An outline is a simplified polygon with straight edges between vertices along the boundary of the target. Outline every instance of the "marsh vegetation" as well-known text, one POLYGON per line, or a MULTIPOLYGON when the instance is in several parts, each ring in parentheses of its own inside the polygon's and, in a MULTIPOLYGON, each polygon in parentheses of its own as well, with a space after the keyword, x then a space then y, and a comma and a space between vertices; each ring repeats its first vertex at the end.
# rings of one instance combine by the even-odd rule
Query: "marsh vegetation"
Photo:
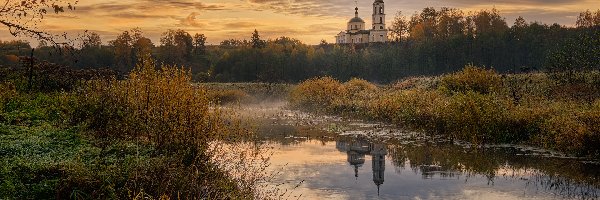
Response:
POLYGON ((441 76, 408 78, 389 85, 377 86, 364 80, 354 79, 344 83, 330 77, 316 78, 305 81, 292 90, 290 97, 290 106, 297 108, 385 121, 419 130, 425 130, 435 134, 444 134, 456 139, 467 141, 479 145, 487 144, 510 143, 528 144, 586 156, 598 157, 599 152, 600 130, 598 126, 600 118, 600 75, 599 71, 544 73, 510 74, 501 75, 491 69, 469 66, 461 71, 441 76))

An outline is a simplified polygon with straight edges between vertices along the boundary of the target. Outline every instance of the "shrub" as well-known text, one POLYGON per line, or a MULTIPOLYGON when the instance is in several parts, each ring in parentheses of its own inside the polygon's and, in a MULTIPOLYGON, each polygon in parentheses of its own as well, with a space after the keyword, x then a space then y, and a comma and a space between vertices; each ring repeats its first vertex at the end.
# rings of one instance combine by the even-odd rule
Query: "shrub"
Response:
MULTIPOLYGON (((83 122, 102 140, 134 141, 149 145, 156 149, 153 156, 140 165, 135 165, 132 171, 118 171, 128 178, 124 187, 134 192, 142 192, 156 197, 162 195, 172 198, 227 197, 223 191, 232 192, 243 192, 228 177, 225 172, 220 171, 210 159, 218 151, 210 147, 211 142, 231 136, 241 137, 245 131, 234 125, 228 126, 225 115, 222 110, 212 105, 205 89, 194 87, 191 83, 191 73, 183 68, 167 66, 156 67, 152 60, 148 59, 133 69, 127 80, 94 80, 76 93, 79 97, 72 119, 74 123, 83 122)), ((80 179, 105 180, 100 177, 86 177, 85 172, 83 177, 74 179, 72 183, 65 184, 72 186, 87 185, 80 179)), ((236 195, 230 198, 242 198, 236 195)))
POLYGON ((372 93, 377 91, 378 90, 377 86, 363 79, 353 78, 350 80, 342 84, 341 89, 346 96, 354 96, 358 95, 362 93, 372 93))
POLYGON ((563 151, 572 152, 582 149, 584 140, 588 131, 584 123, 577 120, 573 113, 564 114, 553 116, 546 121, 543 125, 542 130, 545 134, 541 136, 541 142, 545 147, 550 148, 555 148, 563 151))
POLYGON ((573 101, 593 102, 595 99, 600 98, 600 71, 587 71, 583 72, 571 71, 565 72, 557 72, 549 74, 549 79, 555 83, 551 89, 551 95, 553 99, 573 101))
POLYGON ((450 98, 448 104, 442 112, 447 131, 457 138, 470 141, 476 144, 480 144, 498 142, 505 142, 505 138, 511 134, 506 131, 508 115, 508 111, 513 103, 498 96, 490 94, 482 94, 475 92, 469 91, 467 92, 454 95, 450 98))
POLYGON ((437 121, 439 118, 439 111, 445 104, 446 99, 443 95, 436 91, 414 90, 401 90, 403 91, 398 91, 387 93, 371 101, 370 108, 370 115, 375 118, 389 120, 395 123, 400 123, 406 125, 421 125, 430 128, 435 128, 437 121))
POLYGON ((590 109, 592 110, 583 111, 578 114, 577 119, 583 123, 586 127, 588 131, 585 135, 583 142, 583 145, 580 152, 583 155, 593 155, 597 156, 600 155, 600 108, 590 109))
POLYGON ((200 147, 204 148, 206 143, 222 132, 224 125, 218 109, 209 109, 210 103, 205 90, 195 88, 190 84, 191 76, 190 72, 181 68, 166 66, 156 67, 153 62, 149 60, 138 66, 130 73, 128 80, 118 81, 114 80, 104 81, 96 81, 80 92, 84 102, 79 111, 84 115, 81 119, 86 119, 90 126, 104 136, 119 137, 125 136, 134 137, 144 137, 160 148, 170 145, 178 145, 200 147))
POLYGON ((315 110, 323 109, 331 111, 333 102, 342 95, 342 84, 337 80, 330 77, 322 77, 320 78, 315 78, 307 80, 303 82, 294 88, 290 93, 289 102, 292 107, 298 108, 302 108, 311 110, 315 110))
POLYGON ((480 93, 485 94, 489 93, 496 88, 501 88, 501 77, 493 70, 488 70, 470 65, 467 65, 462 71, 454 73, 449 75, 443 76, 441 80, 440 87, 448 90, 454 92, 459 92, 474 91, 480 93))

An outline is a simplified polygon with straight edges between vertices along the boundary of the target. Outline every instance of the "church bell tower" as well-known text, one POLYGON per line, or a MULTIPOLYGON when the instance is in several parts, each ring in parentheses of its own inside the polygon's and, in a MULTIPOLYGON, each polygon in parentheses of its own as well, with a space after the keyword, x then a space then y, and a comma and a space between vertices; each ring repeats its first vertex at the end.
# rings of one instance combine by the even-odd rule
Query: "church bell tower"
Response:
POLYGON ((383 0, 375 0, 373 4, 372 26, 371 36, 370 40, 373 42, 387 42, 387 32, 385 15, 386 16, 385 12, 385 8, 383 0))

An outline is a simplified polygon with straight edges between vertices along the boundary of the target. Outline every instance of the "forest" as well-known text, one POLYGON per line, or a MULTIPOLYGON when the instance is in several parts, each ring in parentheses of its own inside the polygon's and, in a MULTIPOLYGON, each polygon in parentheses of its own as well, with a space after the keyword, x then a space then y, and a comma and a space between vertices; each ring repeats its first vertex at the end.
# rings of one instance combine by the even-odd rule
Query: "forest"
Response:
MULTIPOLYGON (((117 38, 105 43, 97 33, 87 31, 79 45, 71 50, 58 48, 43 41, 35 48, 34 57, 53 63, 85 69, 98 68, 109 68, 126 75, 142 55, 149 54, 160 63, 187 67, 191 70, 195 81, 212 82, 249 82, 294 83, 316 76, 330 76, 340 80, 348 80, 354 77, 378 83, 389 83, 406 77, 436 75, 458 71, 468 64, 492 68, 502 73, 514 73, 545 70, 555 71, 600 69, 600 22, 600 10, 580 12, 574 27, 528 21, 520 16, 513 22, 507 22, 498 10, 482 10, 475 12, 467 12, 453 8, 435 8, 429 7, 409 17, 398 11, 389 29, 392 42, 367 44, 347 45, 330 44, 323 40, 317 45, 310 45, 293 38, 283 36, 275 39, 263 40, 257 30, 248 34, 251 38, 243 40, 229 39, 217 45, 206 45, 206 35, 199 33, 190 33, 183 30, 166 30, 158 42, 144 36, 143 31, 137 28, 122 32, 117 38)), ((0 51, 5 54, 0 60, 0 66, 19 66, 19 56, 30 56, 32 47, 27 41, 2 41, 0 45, 0 51)))

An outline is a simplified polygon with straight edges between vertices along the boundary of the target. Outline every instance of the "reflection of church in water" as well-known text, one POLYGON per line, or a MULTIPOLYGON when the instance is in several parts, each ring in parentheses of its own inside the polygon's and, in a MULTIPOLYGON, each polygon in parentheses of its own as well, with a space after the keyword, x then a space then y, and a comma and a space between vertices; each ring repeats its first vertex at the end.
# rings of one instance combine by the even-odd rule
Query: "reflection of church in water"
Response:
POLYGON ((370 155, 372 159, 373 182, 377 185, 378 191, 379 194, 379 187, 384 183, 385 161, 385 157, 387 153, 387 150, 384 144, 376 144, 363 140, 357 140, 353 141, 336 141, 336 148, 340 151, 347 153, 347 160, 354 168, 355 173, 355 177, 358 177, 358 169, 364 165, 365 161, 365 156, 370 155))

